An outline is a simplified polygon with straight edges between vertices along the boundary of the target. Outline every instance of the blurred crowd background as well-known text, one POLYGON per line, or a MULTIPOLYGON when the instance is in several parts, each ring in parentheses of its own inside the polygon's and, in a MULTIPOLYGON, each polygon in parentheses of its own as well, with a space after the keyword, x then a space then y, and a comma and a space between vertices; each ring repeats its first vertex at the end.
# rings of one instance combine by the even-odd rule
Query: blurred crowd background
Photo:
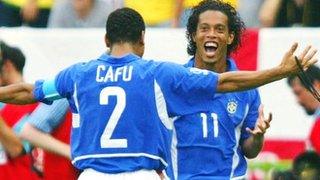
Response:
MULTIPOLYGON (((138 11, 143 17, 148 27, 161 28, 185 28, 192 7, 202 0, 0 0, 0 27, 22 27, 41 28, 104 28, 107 16, 115 9, 123 7, 130 7, 138 11)), ((316 28, 320 26, 320 0, 224 0, 236 8, 248 30, 269 27, 312 27, 316 28)), ((23 108, 15 106, 4 106, 0 114, 0 137, 7 125, 18 130, 17 125, 26 114, 32 114, 31 119, 28 120, 29 126, 16 131, 33 145, 41 147, 41 136, 38 132, 51 133, 53 137, 64 142, 57 151, 63 151, 68 150, 69 139, 71 114, 65 102, 58 102, 55 109, 40 105, 24 106, 23 108), (36 119, 44 119, 41 123, 36 119), (2 118, 7 124, 3 123, 2 118)), ((251 161, 249 179, 260 179, 266 177, 276 179, 292 179, 292 174, 301 174, 304 178, 320 176, 320 124, 319 113, 320 106, 319 102, 314 102, 312 115, 316 118, 310 132, 310 138, 307 143, 314 141, 319 147, 314 147, 315 152, 303 152, 291 160, 276 164, 268 163, 262 164, 257 161, 251 161)), ((74 179, 78 173, 72 167, 68 159, 70 158, 68 153, 63 157, 52 153, 44 152, 38 148, 24 148, 30 151, 31 157, 19 157, 16 162, 11 163, 11 168, 22 168, 32 166, 34 174, 25 176, 26 179, 36 179, 40 177, 46 179, 56 179, 58 174, 69 179, 74 179)), ((22 75, 25 59, 23 53, 16 47, 1 43, 1 84, 6 85, 22 81, 22 75)), ((313 100, 310 94, 304 95, 305 91, 289 84, 293 89, 299 103, 305 108, 304 104, 313 100)), ((1 171, 10 171, 1 167, 7 160, 2 153, 4 149, 0 145, 0 179, 2 179, 1 171)), ((318 90, 320 89, 319 70, 313 74, 318 90)), ((10 154, 9 159, 18 157, 14 154, 10 154)))
MULTIPOLYGON (((104 27, 106 18, 111 11, 121 7, 131 7, 141 13, 146 22, 147 26, 152 27, 171 27, 176 28, 181 27, 185 27, 187 18, 190 12, 191 7, 199 3, 201 0, 0 0, 0 26, 13 27, 19 26, 42 27, 57 27, 66 28, 89 27, 104 27)), ((320 0, 224 0, 236 7, 247 27, 288 27, 297 26, 316 27, 320 25, 320 13, 319 9, 320 5, 320 0)))

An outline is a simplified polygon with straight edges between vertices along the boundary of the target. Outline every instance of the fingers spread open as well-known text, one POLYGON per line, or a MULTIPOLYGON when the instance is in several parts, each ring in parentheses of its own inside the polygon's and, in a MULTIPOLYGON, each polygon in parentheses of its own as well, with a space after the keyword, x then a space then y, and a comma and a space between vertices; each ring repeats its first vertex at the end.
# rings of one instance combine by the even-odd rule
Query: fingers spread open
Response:
POLYGON ((304 58, 308 53, 311 48, 311 47, 312 46, 308 45, 299 56, 299 60, 303 60, 304 58))
POLYGON ((309 61, 308 60, 306 67, 303 69, 306 70, 312 65, 316 64, 318 61, 318 59, 313 59, 309 61))
POLYGON ((273 118, 272 113, 269 113, 268 115, 268 119, 266 119, 266 122, 270 123, 272 120, 272 116, 273 118))
POLYGON ((304 58, 308 61, 314 57, 314 56, 317 52, 317 50, 315 49, 313 50, 304 58))
POLYGON ((296 41, 291 47, 288 53, 293 54, 296 50, 298 46, 298 44, 296 41))

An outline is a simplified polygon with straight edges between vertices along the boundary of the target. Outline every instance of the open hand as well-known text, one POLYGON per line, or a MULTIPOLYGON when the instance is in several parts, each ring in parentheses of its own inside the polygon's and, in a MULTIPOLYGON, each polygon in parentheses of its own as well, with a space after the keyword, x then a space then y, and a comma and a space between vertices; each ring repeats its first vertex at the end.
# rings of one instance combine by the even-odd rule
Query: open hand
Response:
POLYGON ((268 118, 265 118, 264 116, 263 105, 260 105, 259 110, 259 115, 255 128, 253 130, 247 127, 246 130, 247 131, 252 135, 254 136, 263 135, 270 126, 270 123, 272 119, 272 115, 270 112, 268 118))
MULTIPOLYGON (((298 43, 294 43, 291 47, 289 51, 285 54, 282 61, 280 65, 280 69, 286 73, 284 74, 290 75, 294 74, 299 73, 299 69, 297 64, 296 64, 294 52, 295 52, 298 46, 298 43)), ((312 46, 308 45, 299 56, 297 56, 299 61, 301 64, 303 69, 305 70, 309 67, 317 62, 317 60, 315 57, 315 55, 317 51, 316 49, 312 49, 312 46)))

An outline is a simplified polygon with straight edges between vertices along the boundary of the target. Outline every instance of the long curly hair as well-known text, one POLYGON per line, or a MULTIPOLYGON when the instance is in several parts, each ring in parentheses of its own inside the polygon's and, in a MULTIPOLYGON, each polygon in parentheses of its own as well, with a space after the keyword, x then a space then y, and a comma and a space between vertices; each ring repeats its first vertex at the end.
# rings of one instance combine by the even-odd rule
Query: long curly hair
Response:
POLYGON ((192 8, 192 12, 188 20, 187 27, 186 35, 188 40, 188 45, 187 50, 188 54, 194 56, 196 52, 196 44, 193 40, 192 36, 196 33, 198 22, 199 24, 199 16, 204 12, 210 10, 219 11, 225 14, 228 18, 228 26, 229 32, 234 34, 234 38, 233 42, 229 45, 227 47, 227 56, 229 56, 231 52, 237 49, 241 44, 241 36, 243 32, 245 29, 245 25, 243 21, 241 19, 235 8, 230 5, 230 4, 223 2, 220 0, 204 0, 201 2, 196 6, 192 8))

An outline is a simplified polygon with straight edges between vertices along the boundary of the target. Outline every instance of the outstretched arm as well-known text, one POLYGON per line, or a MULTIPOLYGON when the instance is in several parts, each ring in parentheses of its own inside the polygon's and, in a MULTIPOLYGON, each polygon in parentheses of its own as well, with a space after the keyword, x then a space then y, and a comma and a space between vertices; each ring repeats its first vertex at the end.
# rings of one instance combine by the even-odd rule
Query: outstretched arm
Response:
MULTIPOLYGON (((260 71, 254 71, 250 72, 248 71, 228 72, 220 74, 217 89, 218 92, 225 92, 245 90, 255 88, 271 82, 279 80, 299 72, 299 69, 295 61, 295 57, 294 53, 297 48, 298 44, 294 43, 291 48, 284 56, 282 61, 280 65, 274 68, 260 71)), ((306 69, 310 66, 316 63, 318 61, 314 57, 317 51, 315 50, 311 50, 311 46, 307 46, 304 50, 298 57, 299 60, 303 68, 306 69)))
POLYGON ((25 83, 16 83, 18 84, 7 85, 9 86, 0 87, 0 101, 5 103, 16 104, 30 104, 36 102, 35 98, 33 96, 33 92, 34 86, 33 84, 25 83))
POLYGON ((50 152, 60 155, 69 159, 71 159, 70 148, 71 147, 67 144, 63 142, 56 139, 49 134, 42 132, 36 128, 34 127, 29 123, 27 123, 24 127, 21 134, 21 137, 26 140, 33 144, 33 145, 41 148, 50 152))

